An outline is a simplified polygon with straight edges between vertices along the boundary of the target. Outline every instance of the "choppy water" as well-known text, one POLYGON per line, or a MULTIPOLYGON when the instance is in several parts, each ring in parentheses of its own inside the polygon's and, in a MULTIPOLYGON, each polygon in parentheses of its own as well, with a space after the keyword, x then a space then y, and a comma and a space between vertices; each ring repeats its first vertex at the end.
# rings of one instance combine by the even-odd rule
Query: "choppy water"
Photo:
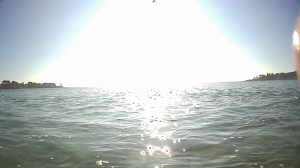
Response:
POLYGON ((49 168, 58 167, 86 168, 107 167, 180 167, 244 167, 267 168, 300 167, 300 106, 298 82, 294 80, 284 81, 249 82, 203 84, 187 90, 150 90, 138 93, 126 91, 119 92, 95 88, 68 88, 46 89, 0 90, 0 167, 6 168, 15 167, 44 167, 49 168))

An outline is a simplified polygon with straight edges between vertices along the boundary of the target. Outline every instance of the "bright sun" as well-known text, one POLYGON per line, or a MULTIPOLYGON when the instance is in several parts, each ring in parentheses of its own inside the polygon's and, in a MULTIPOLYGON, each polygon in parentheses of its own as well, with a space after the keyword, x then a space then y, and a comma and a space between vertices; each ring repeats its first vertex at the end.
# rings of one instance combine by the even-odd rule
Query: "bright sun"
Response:
POLYGON ((40 81, 54 81, 63 83, 66 86, 91 86, 110 87, 114 88, 119 87, 131 87, 135 88, 139 87, 166 86, 180 86, 202 82, 235 81, 249 79, 261 72, 257 66, 238 48, 229 41, 207 17, 197 0, 158 0, 154 3, 150 0, 108 0, 106 4, 97 11, 89 20, 82 31, 60 57, 43 71, 40 76, 40 81))

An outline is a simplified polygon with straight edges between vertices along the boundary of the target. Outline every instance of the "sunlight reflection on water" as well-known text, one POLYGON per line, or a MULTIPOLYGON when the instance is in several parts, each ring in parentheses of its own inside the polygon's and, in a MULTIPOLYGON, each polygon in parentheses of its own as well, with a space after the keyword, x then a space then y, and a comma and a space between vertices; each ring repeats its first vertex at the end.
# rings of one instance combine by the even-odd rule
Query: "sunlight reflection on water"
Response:
MULTIPOLYGON (((147 140, 150 144, 145 144, 147 151, 148 155, 154 157, 154 154, 159 151, 164 154, 168 157, 171 157, 171 149, 168 145, 168 141, 174 142, 172 144, 181 143, 180 139, 176 140, 176 139, 172 140, 172 135, 176 130, 177 124, 171 122, 176 121, 176 117, 180 117, 190 113, 189 109, 182 109, 182 115, 175 114, 169 113, 171 112, 166 112, 166 107, 170 107, 175 106, 175 102, 182 102, 182 95, 184 94, 182 90, 176 90, 172 89, 168 90, 157 90, 151 89, 144 93, 143 97, 143 101, 139 101, 131 97, 128 99, 132 101, 136 101, 130 104, 134 105, 138 105, 143 104, 144 109, 141 113, 141 119, 142 117, 141 126, 141 130, 142 132, 141 137, 141 141, 147 140), (159 140, 158 144, 154 145, 154 138, 159 140), (171 129, 172 126, 176 129, 171 129)), ((139 153, 144 157, 147 153, 143 150, 139 153)), ((185 148, 181 150, 185 153, 185 148)), ((172 109, 168 109, 168 111, 173 111, 172 109)))

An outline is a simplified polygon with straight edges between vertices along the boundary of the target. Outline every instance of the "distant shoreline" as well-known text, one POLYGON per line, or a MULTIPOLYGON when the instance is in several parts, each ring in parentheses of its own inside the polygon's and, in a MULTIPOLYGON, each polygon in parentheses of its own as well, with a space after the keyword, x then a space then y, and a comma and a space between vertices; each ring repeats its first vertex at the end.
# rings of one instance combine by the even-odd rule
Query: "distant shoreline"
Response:
POLYGON ((27 84, 21 83, 19 83, 15 81, 10 82, 9 80, 3 80, 1 84, 0 85, 0 89, 26 89, 43 88, 63 88, 62 84, 59 85, 61 86, 56 86, 56 84, 54 83, 42 83, 28 82, 27 84))
POLYGON ((0 90, 17 90, 17 89, 21 90, 26 89, 24 90, 31 89, 42 89, 55 88, 66 88, 64 87, 56 86, 58 87, 50 87, 36 88, 1 88, 0 86, 0 90))
POLYGON ((242 82, 252 82, 255 81, 253 82, 260 81, 278 81, 291 80, 299 80, 297 79, 276 79, 272 80, 246 80, 242 82))
POLYGON ((262 74, 253 78, 254 79, 245 80, 248 81, 263 81, 280 80, 295 80, 299 79, 297 77, 296 71, 292 72, 282 73, 284 72, 273 74, 275 73, 267 73, 267 75, 262 74))

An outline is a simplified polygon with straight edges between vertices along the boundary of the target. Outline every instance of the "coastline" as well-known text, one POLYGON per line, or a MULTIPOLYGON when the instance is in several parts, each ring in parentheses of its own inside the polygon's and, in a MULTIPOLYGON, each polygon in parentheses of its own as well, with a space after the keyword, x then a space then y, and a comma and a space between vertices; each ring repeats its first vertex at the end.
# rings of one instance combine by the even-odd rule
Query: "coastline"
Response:
POLYGON ((299 80, 296 78, 297 79, 292 78, 294 79, 279 79, 265 80, 246 80, 242 82, 250 82, 255 81, 253 82, 260 81, 277 81, 290 80, 299 80))
POLYGON ((28 82, 27 84, 21 83, 19 83, 15 81, 10 82, 9 80, 3 80, 1 84, 0 85, 0 89, 26 89, 43 88, 63 88, 62 84, 60 82, 60 86, 56 86, 56 84, 54 83, 42 83, 28 82))
POLYGON ((248 81, 262 81, 279 80, 298 80, 296 71, 292 72, 282 73, 284 72, 278 73, 267 73, 267 75, 261 74, 260 75, 253 78, 254 79, 245 80, 248 81))

